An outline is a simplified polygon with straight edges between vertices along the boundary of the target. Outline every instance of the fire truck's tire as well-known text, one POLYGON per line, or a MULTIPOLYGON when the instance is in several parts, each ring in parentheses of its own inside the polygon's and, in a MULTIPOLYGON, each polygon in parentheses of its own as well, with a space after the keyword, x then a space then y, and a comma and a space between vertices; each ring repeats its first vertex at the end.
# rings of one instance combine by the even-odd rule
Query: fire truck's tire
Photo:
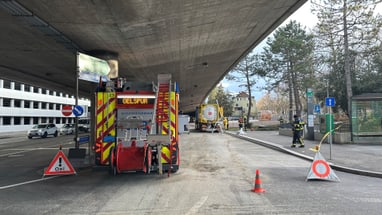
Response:
POLYGON ((115 176, 116 175, 117 175, 116 161, 115 157, 116 153, 115 154, 115 149, 113 146, 110 151, 109 160, 109 172, 110 174, 115 176))
POLYGON ((175 173, 179 170, 179 166, 177 165, 172 165, 171 173, 175 173))
POLYGON ((152 153, 151 155, 151 150, 149 147, 146 151, 145 158, 145 162, 146 174, 150 174, 151 170, 151 159, 152 153))

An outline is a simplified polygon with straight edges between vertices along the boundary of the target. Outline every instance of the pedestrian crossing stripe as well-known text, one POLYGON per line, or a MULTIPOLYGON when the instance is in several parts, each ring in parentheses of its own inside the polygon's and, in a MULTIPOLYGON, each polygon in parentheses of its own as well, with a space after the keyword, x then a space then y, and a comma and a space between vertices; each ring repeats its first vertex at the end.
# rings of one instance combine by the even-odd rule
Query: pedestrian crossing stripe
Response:
POLYGON ((76 173, 73 167, 65 155, 60 149, 44 173, 44 176, 49 175, 67 175, 76 174, 76 173))
POLYGON ((317 151, 317 152, 311 166, 307 177, 306 180, 312 179, 316 179, 334 181, 340 181, 340 180, 331 168, 319 151, 317 151))

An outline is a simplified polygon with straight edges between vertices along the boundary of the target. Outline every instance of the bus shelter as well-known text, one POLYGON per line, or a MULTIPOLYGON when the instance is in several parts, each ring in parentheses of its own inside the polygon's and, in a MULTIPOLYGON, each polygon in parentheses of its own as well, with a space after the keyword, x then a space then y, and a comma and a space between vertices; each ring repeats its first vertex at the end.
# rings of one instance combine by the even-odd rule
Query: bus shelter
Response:
POLYGON ((370 93, 366 94, 363 94, 352 97, 352 128, 353 142, 358 143, 382 143, 382 93, 370 93))

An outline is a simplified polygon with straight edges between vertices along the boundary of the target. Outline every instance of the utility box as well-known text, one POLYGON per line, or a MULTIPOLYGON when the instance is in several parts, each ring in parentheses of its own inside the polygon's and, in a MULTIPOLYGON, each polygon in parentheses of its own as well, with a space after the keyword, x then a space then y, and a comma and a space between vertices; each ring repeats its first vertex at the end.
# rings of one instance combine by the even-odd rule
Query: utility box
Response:
MULTIPOLYGON (((334 118, 333 114, 326 114, 324 115, 320 115, 320 133, 324 134, 330 131, 330 129, 334 130, 334 118), (331 123, 331 127, 330 125, 331 123)), ((331 132, 334 133, 334 132, 335 131, 331 132)))
POLYGON ((178 130, 179 134, 186 133, 190 133, 188 126, 189 121, 190 117, 187 115, 178 115, 178 130))

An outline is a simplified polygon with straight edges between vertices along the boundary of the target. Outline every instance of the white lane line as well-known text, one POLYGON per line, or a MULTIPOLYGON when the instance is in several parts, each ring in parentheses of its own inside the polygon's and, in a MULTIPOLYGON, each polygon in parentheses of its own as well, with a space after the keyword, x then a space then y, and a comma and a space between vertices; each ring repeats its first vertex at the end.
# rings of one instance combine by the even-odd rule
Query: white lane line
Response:
POLYGON ((6 189, 19 186, 29 184, 38 182, 52 179, 60 176, 52 176, 50 177, 44 178, 28 181, 15 184, 4 186, 0 187, 0 190, 6 189))
MULTIPOLYGON (((7 149, 7 151, 16 151, 18 152, 13 152, 4 154, 0 154, 0 157, 8 157, 13 155, 20 154, 27 152, 29 152, 37 150, 60 150, 57 148, 44 148, 40 147, 38 148, 24 149, 20 148, 12 149, 7 149)), ((68 149, 70 148, 62 148, 62 150, 68 149)), ((4 149, 3 151, 5 151, 4 149)))
POLYGON ((202 207, 207 200, 208 198, 208 196, 204 196, 196 203, 195 204, 192 208, 191 206, 190 210, 186 213, 186 215, 197 214, 199 209, 202 207))
POLYGON ((18 151, 16 152, 8 153, 4 154, 0 154, 0 157, 8 157, 10 156, 24 153, 36 150, 37 149, 14 149, 18 151))

